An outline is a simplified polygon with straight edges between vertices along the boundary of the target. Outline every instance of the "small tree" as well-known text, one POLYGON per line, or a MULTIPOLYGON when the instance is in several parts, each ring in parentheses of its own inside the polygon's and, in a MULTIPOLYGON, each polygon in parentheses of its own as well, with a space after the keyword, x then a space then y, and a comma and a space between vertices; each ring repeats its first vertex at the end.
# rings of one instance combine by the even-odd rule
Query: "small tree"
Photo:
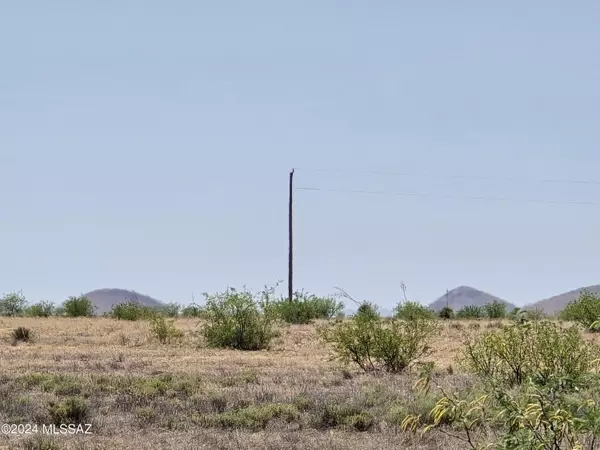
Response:
POLYGON ((16 292, 5 294, 0 301, 0 307, 2 315, 9 316, 17 316, 22 314, 26 306, 27 302, 25 297, 21 291, 16 292))
POLYGON ((90 299, 84 296, 74 297, 76 296, 71 296, 63 303, 63 307, 66 315, 70 317, 86 317, 93 316, 96 308, 90 299))

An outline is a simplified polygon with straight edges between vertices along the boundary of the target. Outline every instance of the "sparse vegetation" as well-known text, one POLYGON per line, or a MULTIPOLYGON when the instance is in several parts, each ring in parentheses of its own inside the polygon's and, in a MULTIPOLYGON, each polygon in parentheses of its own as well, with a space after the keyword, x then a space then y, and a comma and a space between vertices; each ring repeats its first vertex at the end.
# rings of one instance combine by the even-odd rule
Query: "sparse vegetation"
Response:
POLYGON ((113 306, 109 314, 110 316, 119 320, 137 321, 138 320, 147 320, 153 317, 157 314, 157 311, 134 300, 118 304, 113 306))
MULTIPOLYGON (((600 356, 594 335, 585 335, 577 324, 544 320, 527 311, 516 311, 503 320, 482 307, 483 314, 466 314, 482 320, 469 322, 454 318, 450 312, 433 314, 406 301, 400 305, 395 318, 381 318, 374 303, 361 302, 357 314, 347 319, 328 314, 317 325, 301 323, 276 327, 282 317, 272 288, 255 294, 244 288, 207 295, 206 306, 191 305, 172 318, 165 311, 127 303, 104 317, 70 319, 66 317, 43 317, 25 306, 22 315, 3 317, 7 340, 28 344, 6 348, 0 366, 2 373, 0 413, 6 423, 92 423, 95 437, 86 438, 86 442, 101 441, 102 448, 194 448, 199 435, 212 447, 223 441, 223 448, 239 448, 229 443, 231 436, 243 436, 242 448, 280 447, 293 436, 302 448, 316 449, 331 441, 330 448, 424 448, 457 450, 462 448, 547 449, 597 448, 600 384, 596 370, 600 356), (121 431, 113 432, 108 425, 116 423, 121 431)), ((58 435, 45 442, 39 439, 7 440, 15 448, 80 448, 68 437, 58 435)))
POLYGON ((600 327, 596 324, 600 319, 600 296, 591 292, 583 291, 577 300, 570 301, 561 314, 561 319, 569 321, 574 321, 585 327, 589 332, 596 332, 600 331, 600 327))
POLYGON ((506 303, 496 300, 491 302, 484 305, 484 309, 486 314, 488 318, 493 319, 501 319, 506 317, 507 313, 507 307, 506 303))
POLYGON ((430 338, 437 328, 434 320, 426 318, 414 318, 410 320, 393 320, 388 324, 384 324, 377 318, 359 314, 352 320, 340 323, 328 325, 319 328, 319 332, 322 339, 331 346, 336 357, 344 363, 354 363, 367 372, 382 370, 396 373, 405 371, 420 358, 427 355, 430 349, 429 344, 430 338))
POLYGON ((423 305, 419 303, 410 301, 400 302, 395 308, 394 311, 394 317, 398 319, 407 320, 434 319, 435 315, 435 312, 423 305))
POLYGON ((288 298, 283 298, 271 304, 271 306, 278 317, 285 322, 293 324, 307 324, 312 322, 317 319, 329 319, 334 317, 343 311, 344 306, 343 302, 336 301, 334 298, 326 297, 320 297, 302 292, 296 292, 291 303, 288 298))
POLYGON ((484 307, 476 305, 467 305, 459 310, 456 315, 457 318, 462 319, 480 319, 486 317, 486 312, 484 307))
POLYGON ((31 305, 25 308, 24 315, 32 317, 49 317, 56 314, 56 308, 54 304, 50 302, 42 301, 31 305))
POLYGON ((64 313, 69 317, 89 317, 94 315, 95 309, 93 304, 91 300, 84 296, 72 296, 63 303, 64 313))
POLYGON ((453 309, 447 306, 440 310, 439 314, 438 314, 441 319, 446 319, 446 320, 454 318, 455 314, 453 309))
POLYGON ((274 327, 276 318, 274 309, 269 306, 269 300, 272 300, 272 290, 265 289, 257 298, 253 293, 246 289, 239 291, 233 288, 229 288, 224 292, 211 295, 205 293, 206 303, 202 314, 206 322, 201 330, 209 346, 245 350, 259 350, 268 348, 272 340, 277 334, 274 327))
POLYGON ((33 338, 33 334, 29 328, 23 327, 19 327, 11 330, 11 336, 13 344, 20 342, 24 342, 25 343, 30 342, 33 338))
POLYGON ((179 340, 183 337, 183 333, 181 330, 177 329, 172 320, 167 320, 163 315, 155 315, 150 318, 150 330, 153 336, 162 344, 170 344, 179 340))

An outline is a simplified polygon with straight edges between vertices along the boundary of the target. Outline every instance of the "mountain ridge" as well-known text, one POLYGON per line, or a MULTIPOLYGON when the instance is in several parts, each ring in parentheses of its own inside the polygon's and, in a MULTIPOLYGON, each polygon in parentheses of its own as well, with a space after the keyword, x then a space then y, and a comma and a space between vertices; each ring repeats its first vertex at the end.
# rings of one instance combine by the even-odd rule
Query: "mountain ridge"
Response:
POLYGON ((101 315, 111 310, 114 305, 134 300, 145 306, 154 307, 161 307, 165 305, 165 303, 150 296, 138 293, 132 290, 113 288, 101 288, 89 292, 83 295, 90 299, 96 308, 95 313, 101 315))
POLYGON ((463 307, 471 305, 476 306, 483 306, 494 301, 498 301, 506 304, 508 312, 516 307, 514 304, 488 293, 469 286, 461 285, 447 292, 436 300, 429 304, 429 308, 437 312, 444 308, 446 304, 455 311, 462 309, 463 307))

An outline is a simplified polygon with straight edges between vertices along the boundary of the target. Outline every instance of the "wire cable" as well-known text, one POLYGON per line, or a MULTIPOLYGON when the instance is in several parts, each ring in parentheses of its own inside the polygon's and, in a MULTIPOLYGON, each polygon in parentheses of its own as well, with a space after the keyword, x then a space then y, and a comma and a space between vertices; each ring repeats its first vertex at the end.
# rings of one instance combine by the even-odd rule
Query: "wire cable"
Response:
POLYGON ((431 178, 446 178, 455 179, 478 180, 490 180, 519 182, 529 182, 565 184, 600 185, 600 180, 587 180, 565 179, 531 179, 515 177, 503 177, 485 176, 458 174, 440 174, 405 172, 377 171, 367 171, 346 169, 326 168, 306 168, 295 168, 296 171, 332 172, 362 175, 395 176, 431 178))
POLYGON ((427 193, 407 192, 397 192, 375 191, 347 189, 326 188, 308 187, 296 187, 295 190, 300 191, 312 191, 346 193, 357 194, 382 195, 403 196, 438 198, 458 200, 456 199, 504 202, 536 203, 539 204, 557 204, 580 205, 590 206, 599 204, 593 202, 574 200, 549 200, 527 199, 519 199, 499 197, 473 196, 455 196, 439 195, 427 193))

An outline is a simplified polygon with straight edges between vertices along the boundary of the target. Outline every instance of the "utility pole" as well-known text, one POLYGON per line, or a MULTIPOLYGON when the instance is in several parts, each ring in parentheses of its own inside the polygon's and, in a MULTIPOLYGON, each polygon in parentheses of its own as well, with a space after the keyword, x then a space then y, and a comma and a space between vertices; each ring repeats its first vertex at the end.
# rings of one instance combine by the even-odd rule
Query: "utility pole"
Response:
POLYGON ((445 297, 446 297, 446 307, 447 309, 449 305, 448 302, 448 296, 449 292, 448 289, 447 289, 445 297))
POLYGON ((289 175, 289 208, 288 212, 289 240, 288 270, 288 301, 291 303, 293 300, 293 181, 294 169, 292 169, 289 175))

